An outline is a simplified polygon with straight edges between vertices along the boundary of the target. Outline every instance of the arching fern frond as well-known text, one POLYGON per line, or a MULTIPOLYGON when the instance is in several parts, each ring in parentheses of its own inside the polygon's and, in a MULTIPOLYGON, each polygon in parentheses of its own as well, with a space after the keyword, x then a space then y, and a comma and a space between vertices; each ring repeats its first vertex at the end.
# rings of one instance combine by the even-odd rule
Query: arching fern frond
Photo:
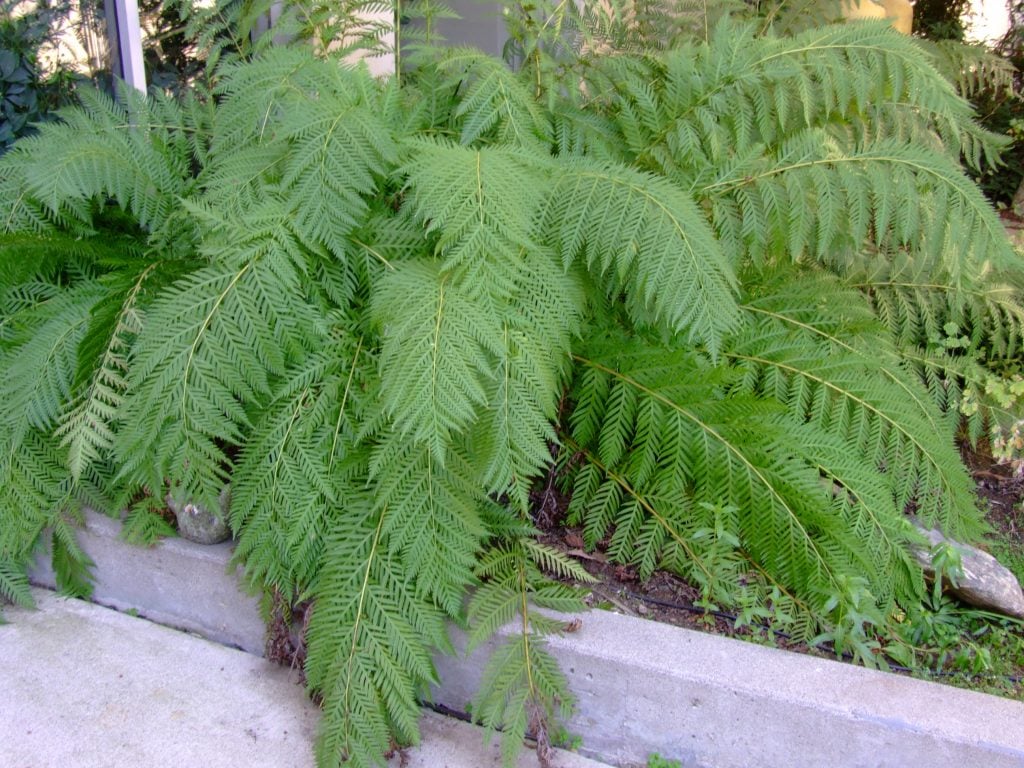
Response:
POLYGON ((575 443, 596 457, 601 467, 598 482, 575 488, 573 504, 577 513, 587 509, 589 540, 597 541, 613 526, 629 528, 629 546, 623 548, 635 563, 651 559, 639 544, 660 545, 666 537, 637 539, 646 517, 663 505, 670 511, 686 501, 728 504, 738 510, 739 538, 743 546, 781 584, 798 587, 803 594, 826 594, 833 589, 838 574, 858 571, 867 559, 861 543, 842 535, 842 521, 831 511, 831 496, 821 485, 817 468, 799 445, 807 442, 802 428, 769 401, 738 397, 721 398, 715 379, 723 375, 691 353, 644 346, 636 340, 617 339, 618 346, 599 347, 577 358, 583 368, 575 389, 579 403, 573 417, 575 443))
POLYGON ((512 503, 522 512, 529 508, 529 492, 533 481, 551 461, 550 445, 557 439, 553 427, 558 415, 558 398, 563 389, 571 361, 570 351, 573 338, 579 331, 579 319, 583 313, 584 292, 582 279, 573 271, 565 272, 552 252, 539 249, 525 256, 525 269, 516 278, 518 283, 502 322, 502 342, 496 361, 495 375, 488 385, 488 404, 472 436, 473 449, 482 467, 481 478, 485 489, 494 494, 508 494, 512 503))
POLYGON ((581 258, 592 272, 602 278, 610 295, 624 290, 633 319, 641 324, 651 320, 676 332, 685 332, 690 340, 706 344, 713 352, 719 347, 721 338, 736 322, 733 272, 705 219, 688 195, 666 180, 622 166, 573 159, 559 174, 550 193, 543 226, 568 265, 570 259, 581 258))
POLYGON ((242 222, 252 215, 263 227, 273 211, 288 222, 293 238, 307 250, 325 249, 344 261, 346 236, 363 223, 380 179, 387 175, 397 155, 388 124, 382 119, 380 91, 365 72, 347 69, 286 48, 266 55, 250 65, 225 68, 218 90, 224 99, 218 111, 218 134, 213 146, 215 158, 204 178, 208 204, 242 222), (261 97, 254 100, 251 90, 262 88, 261 97), (268 196, 274 199, 269 207, 263 203, 268 196))
POLYGON ((417 141, 406 144, 405 151, 408 161, 397 173, 405 177, 409 195, 407 204, 417 219, 425 224, 426 234, 437 234, 435 251, 443 260, 442 269, 456 279, 461 290, 472 297, 484 291, 502 297, 513 291, 516 279, 524 270, 525 253, 536 248, 536 217, 546 197, 546 167, 535 157, 511 148, 501 147, 474 149, 436 142, 417 141))
MULTIPOLYGON (((836 437, 864 461, 886 475, 892 497, 882 511, 872 510, 867 493, 853 494, 861 503, 854 508, 874 517, 880 529, 895 528, 900 512, 913 504, 928 525, 937 524, 954 536, 976 536, 979 532, 972 482, 963 467, 954 442, 956 424, 936 409, 928 393, 901 366, 899 356, 876 331, 869 347, 867 334, 852 336, 836 328, 814 331, 816 313, 809 307, 804 312, 787 310, 798 303, 783 290, 780 295, 760 297, 752 309, 761 316, 730 342, 723 354, 745 373, 738 390, 768 396, 786 404, 794 417, 836 437)), ((833 295, 821 293, 820 302, 845 301, 851 306, 858 298, 838 291, 833 295)), ((821 280, 813 282, 819 290, 825 287, 821 280)))
POLYGON ((370 500, 353 494, 332 517, 324 547, 324 560, 314 590, 316 605, 308 632, 307 684, 324 695, 324 709, 317 751, 320 766, 338 766, 347 761, 364 766, 381 766, 394 734, 404 745, 418 741, 419 697, 436 678, 429 652, 435 648, 449 648, 443 614, 430 600, 417 596, 405 577, 401 562, 389 553, 381 533, 387 522, 387 507, 373 512, 370 500))
POLYGON ((851 283, 869 295, 875 311, 897 343, 903 346, 925 348, 944 345, 945 340, 956 340, 958 349, 962 347, 962 338, 971 350, 985 347, 992 363, 1002 359, 1012 359, 1019 355, 1024 335, 1024 312, 1016 286, 1002 282, 998 274, 976 286, 960 287, 938 275, 927 273, 910 261, 895 260, 891 262, 876 263, 873 271, 857 270, 848 274, 851 283))
POLYGON ((519 622, 510 637, 492 652, 472 708, 475 719, 492 732, 502 729, 502 751, 506 764, 511 764, 520 751, 524 736, 530 731, 537 742, 537 753, 543 757, 550 753, 551 743, 547 725, 557 717, 566 718, 571 711, 573 699, 565 678, 556 661, 545 649, 544 636, 562 632, 562 622, 533 610, 532 605, 563 611, 580 610, 581 604, 577 590, 545 578, 538 567, 548 565, 568 576, 590 581, 589 575, 575 563, 527 538, 522 539, 494 546, 480 558, 476 573, 485 581, 473 596, 468 613, 471 628, 467 650, 471 651, 512 621, 519 622))
MULTIPOLYGON (((24 189, 53 219, 73 221, 82 226, 90 226, 94 202, 109 196, 134 217, 140 227, 150 232, 175 224, 179 234, 187 231, 186 224, 177 218, 177 199, 195 193, 191 168, 191 151, 181 123, 168 126, 163 122, 167 112, 176 110, 168 101, 156 107, 132 89, 126 89, 125 101, 117 102, 102 94, 85 89, 80 94, 83 109, 63 112, 63 122, 42 125, 38 136, 32 137, 13 151, 22 158, 15 160, 22 175, 24 189)), ((23 208, 19 220, 32 215, 23 208)))
POLYGON ((341 504, 346 495, 364 483, 366 455, 358 446, 357 435, 368 392, 376 391, 375 368, 362 340, 341 333, 332 338, 333 352, 314 355, 276 384, 275 394, 248 435, 231 478, 230 523, 237 536, 234 559, 245 564, 247 579, 262 588, 275 588, 287 595, 298 594, 314 581, 322 562, 324 543, 330 519, 327 511, 341 504))
POLYGON ((438 460, 428 444, 414 441, 395 433, 384 435, 372 458, 370 472, 377 503, 383 510, 382 543, 390 557, 401 563, 405 579, 418 596, 428 597, 451 617, 460 617, 467 587, 472 580, 473 570, 486 531, 479 512, 485 498, 473 468, 461 451, 447 449, 442 461, 438 460))
POLYGON ((303 348, 302 339, 294 336, 294 328, 314 329, 305 300, 293 285, 281 284, 281 271, 275 269, 271 258, 244 262, 241 266, 215 265, 197 271, 162 294, 149 311, 132 366, 124 412, 127 427, 119 433, 115 447, 124 475, 152 488, 161 487, 165 478, 173 478, 194 498, 213 507, 230 471, 225 447, 239 444, 251 421, 247 407, 266 402, 270 393, 270 377, 285 372, 288 351, 303 348), (287 321, 277 322, 283 315, 291 315, 287 321))
POLYGON ((60 423, 54 433, 68 450, 68 468, 74 480, 79 480, 90 465, 106 457, 113 445, 115 422, 123 405, 127 387, 128 357, 131 343, 142 328, 140 298, 147 280, 159 268, 159 262, 144 266, 137 275, 129 274, 107 284, 109 293, 92 307, 89 328, 80 348, 74 387, 60 416, 60 423))
POLYGON ((701 197, 729 196, 730 204, 716 206, 715 223, 730 241, 745 242, 754 256, 785 251, 798 256, 804 249, 833 268, 841 267, 832 255, 863 248, 869 240, 884 248, 909 248, 930 272, 944 271, 956 285, 972 286, 990 271, 1012 269, 1017 257, 995 212, 977 188, 945 154, 891 140, 849 150, 806 133, 781 148, 778 157, 758 157, 750 163, 736 165, 701 191, 701 197), (906 206, 902 190, 914 187, 928 206, 906 206))
POLYGON ((527 148, 542 149, 551 143, 550 119, 520 75, 513 72, 501 61, 474 49, 453 49, 446 52, 438 67, 447 76, 441 87, 461 89, 463 93, 455 113, 460 140, 463 145, 473 145, 481 141, 527 148))
MULTIPOLYGON (((0 600, 26 608, 31 608, 35 606, 28 579, 24 571, 12 561, 4 558, 0 558, 0 600)), ((0 623, 2 623, 2 610, 0 610, 0 623)), ((0 602, 0 609, 2 609, 2 602, 0 602)))
POLYGON ((106 290, 96 281, 83 281, 67 289, 39 291, 29 302, 13 304, 13 314, 1 319, 7 331, 4 347, 0 347, 0 365, 6 373, 0 384, 0 396, 5 404, 4 426, 14 435, 21 434, 29 427, 45 430, 51 429, 57 424, 65 403, 70 399, 79 365, 78 351, 87 333, 91 309, 106 296, 106 290))
POLYGON ((492 376, 491 356, 501 349, 501 324, 489 301, 473 299, 434 263, 406 263, 384 278, 374 302, 374 315, 383 332, 381 367, 383 405, 399 432, 418 442, 426 443, 437 462, 444 463, 448 447, 459 433, 471 424, 487 401, 486 383, 492 376))

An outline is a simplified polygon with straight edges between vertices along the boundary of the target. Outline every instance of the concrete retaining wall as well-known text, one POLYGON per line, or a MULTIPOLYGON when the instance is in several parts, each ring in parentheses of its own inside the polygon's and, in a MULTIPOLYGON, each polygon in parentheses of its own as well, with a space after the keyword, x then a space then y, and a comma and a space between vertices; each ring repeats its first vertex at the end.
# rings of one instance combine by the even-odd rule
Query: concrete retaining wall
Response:
MULTIPOLYGON (((258 599, 245 593, 237 569, 227 570, 232 549, 230 543, 206 546, 194 544, 179 538, 168 538, 150 549, 133 546, 119 540, 120 522, 95 512, 87 511, 85 528, 78 533, 79 544, 94 562, 94 601, 117 610, 134 612, 157 623, 195 633, 214 641, 259 655, 264 654, 265 626, 260 616, 258 599)), ((55 587, 48 552, 43 552, 29 578, 36 586, 55 587)))
MULTIPOLYGON (((1017 768, 1024 766, 1024 704, 1017 702, 600 611, 583 615, 580 630, 549 641, 578 698, 578 713, 567 729, 583 738, 582 753, 619 765, 643 765, 652 752, 681 761, 687 768, 898 766, 1017 768)), ((80 543, 97 564, 96 601, 115 607, 136 609, 141 615, 258 653, 264 645, 256 600, 240 591, 236 574, 227 574, 228 546, 204 547, 172 539, 149 551, 130 547, 116 540, 117 522, 91 513, 80 543)), ((434 693, 435 702, 461 710, 474 695, 489 647, 483 647, 467 659, 442 657, 436 661, 443 683, 434 693)), ((53 584, 47 569, 36 569, 35 582, 53 584)))

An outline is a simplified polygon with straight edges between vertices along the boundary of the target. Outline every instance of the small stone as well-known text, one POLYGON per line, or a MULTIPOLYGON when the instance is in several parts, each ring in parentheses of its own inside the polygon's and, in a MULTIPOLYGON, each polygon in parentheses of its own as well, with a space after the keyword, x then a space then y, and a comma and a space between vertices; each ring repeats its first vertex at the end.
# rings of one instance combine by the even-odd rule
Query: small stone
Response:
POLYGON ((188 501, 182 502, 175 498, 173 493, 169 493, 165 500, 168 506, 175 514, 177 520, 179 534, 187 540, 202 544, 214 544, 222 542, 230 538, 231 532, 226 522, 229 497, 229 490, 227 486, 220 495, 219 509, 213 514, 202 506, 188 501))
MULTIPOLYGON (((962 574, 958 584, 945 583, 944 587, 964 603, 1017 618, 1024 618, 1024 593, 1019 582, 1012 572, 1003 566, 991 555, 975 547, 947 538, 939 530, 918 527, 919 532, 926 537, 932 547, 945 543, 954 547, 960 555, 962 574)), ((934 579, 935 571, 931 561, 930 552, 921 548, 914 548, 913 553, 928 579, 934 579)))

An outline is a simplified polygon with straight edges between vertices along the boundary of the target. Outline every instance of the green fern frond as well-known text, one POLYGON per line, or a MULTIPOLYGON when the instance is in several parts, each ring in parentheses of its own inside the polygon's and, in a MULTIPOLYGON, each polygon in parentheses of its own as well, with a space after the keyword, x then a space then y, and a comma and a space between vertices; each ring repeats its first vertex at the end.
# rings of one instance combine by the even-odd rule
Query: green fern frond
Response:
POLYGON ((165 478, 173 478, 198 501, 213 506, 228 476, 229 465, 225 445, 238 444, 252 422, 246 406, 265 402, 270 392, 270 376, 285 371, 288 350, 303 346, 290 332, 310 310, 293 285, 282 284, 271 258, 245 262, 239 267, 216 265, 198 271, 161 294, 149 310, 132 365, 124 411, 127 427, 118 434, 114 450, 124 468, 122 474, 150 487, 161 487, 165 478))
POLYGON ((641 167, 659 171, 708 202, 716 229, 728 250, 760 257, 808 252, 820 257, 863 246, 865 239, 911 245, 919 255, 936 258, 957 278, 976 279, 989 263, 1013 263, 1000 227, 989 206, 957 166, 962 153, 978 165, 983 155, 992 161, 1001 143, 974 124, 970 110, 912 41, 879 24, 840 25, 812 30, 785 40, 751 36, 751 29, 722 23, 706 45, 688 45, 636 72, 614 60, 607 64, 619 85, 615 113, 628 158, 641 167), (927 207, 903 205, 895 190, 911 189, 934 198, 927 207), (956 250, 965 243, 971 244, 966 255, 956 250), (840 233, 851 241, 834 242, 840 233))
POLYGON ((164 505, 163 500, 152 496, 147 496, 130 507, 122 522, 119 538, 135 546, 150 547, 159 542, 163 538, 176 536, 175 528, 159 513, 164 505))
POLYGON ((51 217, 72 219, 87 225, 92 219, 90 206, 97 197, 110 196, 132 215, 143 229, 151 231, 174 221, 178 198, 190 195, 193 188, 187 150, 159 141, 160 132, 147 130, 151 124, 158 124, 144 98, 127 88, 126 103, 117 103, 101 93, 84 90, 81 94, 83 109, 64 113, 64 122, 41 126, 40 134, 14 151, 31 155, 31 161, 23 166, 24 182, 29 194, 47 208, 51 217))
POLYGON ((797 137, 769 163, 759 158, 756 165, 738 166, 702 189, 701 196, 734 195, 736 215, 716 220, 717 226, 731 228, 730 240, 745 241, 753 254, 774 253, 786 245, 796 258, 805 249, 834 268, 833 255, 861 248, 869 238, 884 248, 908 247, 922 259, 929 259, 929 269, 947 273, 955 284, 969 287, 990 270, 1012 269, 1016 257, 1003 228, 991 205, 962 171, 945 154, 887 139, 849 152, 809 135, 797 137), (929 202, 927 206, 906 206, 901 190, 913 188, 929 202))
POLYGON ((360 454, 356 438, 367 392, 375 386, 372 363, 361 340, 340 335, 333 342, 348 351, 346 355, 315 355, 302 367, 291 370, 249 434, 231 477, 230 522, 237 538, 234 559, 245 564, 247 578, 256 586, 277 588, 285 594, 297 593, 313 582, 322 561, 323 545, 329 521, 327 510, 340 503, 355 484, 362 484, 365 473, 365 457, 360 454))
POLYGON ((1013 91, 1014 68, 1009 59, 994 52, 983 44, 971 44, 955 40, 932 40, 922 37, 917 40, 918 44, 932 55, 936 68, 953 83, 959 93, 966 98, 971 98, 986 89, 1009 94, 1013 91))
POLYGON ((985 347, 994 360, 1014 358, 1019 354, 1024 336, 1024 310, 1016 287, 1000 282, 998 276, 975 287, 961 287, 938 276, 923 274, 911 265, 881 265, 873 274, 851 273, 851 282, 870 296, 876 312, 898 344, 906 347, 941 348, 948 339, 964 339, 971 349, 985 347))
POLYGON ((36 545, 52 514, 67 501, 69 484, 64 453, 45 435, 37 430, 11 432, 5 429, 0 434, 0 512, 4 519, 4 525, 0 527, 0 554, 18 563, 25 562, 36 545))
POLYGON ((457 435, 473 421, 487 402, 486 382, 493 376, 491 359, 502 347, 501 324, 488 301, 473 299, 434 263, 407 263, 384 278, 375 297, 373 312, 384 337, 380 355, 383 405, 399 432, 418 442, 425 442, 438 463, 443 464, 447 451, 457 435))
POLYGON ((9 150, 0 160, 0 221, 0 233, 30 232, 40 236, 53 234, 57 225, 64 225, 68 223, 66 219, 52 214, 43 203, 31 196, 26 186, 25 174, 33 159, 32 154, 9 150))
MULTIPOLYGON (((597 580, 576 561, 567 556, 559 550, 532 539, 523 538, 520 542, 528 557, 542 569, 560 578, 570 579, 584 583, 591 583, 597 580)), ((578 601, 578 596, 574 599, 578 601)))
POLYGON ((347 70, 295 50, 270 52, 253 64, 225 69, 218 90, 225 97, 218 111, 218 126, 223 126, 212 147, 214 159, 204 180, 209 204, 217 205, 222 219, 225 207, 242 221, 222 223, 254 229, 245 219, 253 215, 257 228, 265 227, 274 214, 286 220, 292 236, 308 250, 324 249, 345 260, 344 240, 366 219, 370 199, 397 156, 387 123, 382 120, 380 90, 365 72, 347 70), (262 97, 254 102, 252 88, 263 88, 262 97), (270 205, 263 205, 268 194, 276 198, 270 205))
POLYGON ((551 139, 550 119, 521 77, 513 72, 501 61, 473 49, 452 49, 447 51, 439 64, 439 69, 447 76, 442 87, 461 89, 462 95, 454 114, 458 120, 457 129, 460 134, 460 143, 469 146, 481 142, 539 149, 549 146, 551 139))
POLYGON ((550 445, 557 439, 552 425, 557 417, 558 402, 568 371, 572 338, 579 332, 579 318, 583 313, 584 290, 582 280, 572 271, 564 272, 554 254, 539 249, 525 255, 524 271, 515 278, 517 283, 513 296, 515 311, 508 311, 503 321, 502 342, 495 368, 496 373, 488 388, 488 407, 483 413, 473 434, 473 448, 482 466, 482 482, 488 491, 499 494, 507 493, 517 509, 528 510, 530 485, 551 461, 550 445))
POLYGON ((102 238, 81 236, 70 232, 51 232, 43 236, 37 233, 30 234, 21 229, 9 234, 0 235, 0 280, 4 286, 15 286, 36 280, 57 281, 62 273, 92 275, 112 262, 135 259, 141 255, 143 245, 138 238, 132 235, 112 232, 106 233, 102 238))
POLYGON ((66 596, 81 598, 89 598, 92 594, 93 588, 90 570, 94 564, 90 557, 82 550, 70 525, 63 515, 55 515, 51 520, 52 532, 51 537, 52 563, 59 591, 66 596))
POLYGON ((399 170, 409 191, 408 203, 415 216, 425 224, 426 234, 437 233, 436 254, 443 259, 443 270, 458 279, 462 290, 471 296, 485 290, 498 295, 511 293, 514 279, 524 270, 525 253, 536 248, 535 221, 544 200, 546 176, 544 165, 533 155, 506 147, 485 148, 476 150, 436 142, 418 141, 405 146, 405 152, 410 161, 399 170))
MULTIPOLYGON (((843 340, 843 334, 834 330, 808 333, 795 330, 795 319, 784 310, 792 297, 760 298, 756 309, 774 314, 751 324, 745 332, 732 340, 723 354, 745 372, 740 389, 766 395, 786 404, 795 418, 836 435, 873 466, 887 473, 899 511, 914 503, 922 517, 957 536, 978 532, 972 483, 954 446, 954 425, 934 408, 930 397, 902 369, 895 349, 887 349, 877 334, 869 350, 859 338, 848 335, 843 346, 817 343, 829 334, 843 340)), ((834 298, 823 294, 819 301, 830 301, 834 298)), ((802 324, 814 326, 813 319, 807 318, 802 324)), ((894 517, 895 510, 885 512, 886 517, 894 517)))
POLYGON ((665 179, 620 166, 573 159, 560 173, 549 196, 544 225, 566 263, 580 257, 595 274, 604 278, 609 293, 625 291, 629 308, 635 320, 643 324, 648 317, 672 330, 686 332, 692 341, 701 342, 716 352, 724 333, 733 327, 737 319, 734 296, 735 282, 734 274, 707 222, 690 197, 665 179))
POLYGON ((87 332, 90 311, 106 294, 97 281, 83 281, 77 285, 57 292, 39 292, 36 300, 12 305, 13 313, 2 319, 9 335, 7 348, 0 351, 0 359, 6 374, 0 386, 0 396, 4 401, 8 428, 23 429, 29 426, 44 430, 52 428, 58 421, 65 404, 70 399, 78 367, 78 350, 87 332))
POLYGON ((90 328, 79 350, 79 369, 76 379, 76 390, 67 403, 54 434, 68 450, 68 467, 74 480, 79 480, 88 466, 107 456, 114 443, 114 423, 124 402, 124 395, 127 389, 128 356, 131 343, 142 327, 139 299, 147 280, 160 264, 147 265, 125 288, 115 283, 110 294, 92 307, 90 328))
POLYGON ((378 87, 367 73, 356 69, 340 66, 335 62, 317 58, 307 49, 297 46, 273 46, 252 61, 238 61, 220 67, 215 95, 222 100, 216 114, 215 134, 210 151, 219 159, 232 157, 234 153, 274 138, 271 126, 288 119, 285 111, 290 104, 311 101, 319 92, 330 103, 354 106, 378 87))
POLYGON ((384 176, 397 155, 386 125, 373 114, 373 105, 359 102, 351 106, 343 101, 320 98, 290 104, 287 123, 277 129, 281 140, 292 144, 282 166, 281 185, 287 189, 287 197, 292 201, 293 225, 307 243, 317 243, 334 250, 365 218, 369 207, 366 199, 377 191, 378 179, 384 176))
POLYGON ((324 695, 324 715, 317 747, 319 765, 332 766, 347 762, 356 766, 382 766, 394 733, 401 743, 414 743, 418 740, 419 697, 435 677, 430 655, 431 648, 449 648, 442 612, 430 601, 416 596, 404 575, 401 562, 388 553, 382 534, 389 510, 372 511, 369 502, 354 495, 332 520, 325 544, 325 557, 315 588, 316 606, 309 628, 306 670, 308 685, 324 695))
POLYGON ((417 595, 428 596, 451 617, 460 616, 467 586, 471 581, 481 543, 486 533, 479 512, 483 495, 472 466, 460 452, 450 448, 440 462, 426 443, 418 443, 398 434, 386 434, 372 457, 370 475, 378 504, 387 511, 382 532, 389 557, 401 562, 408 581, 413 584, 417 595))
MULTIPOLYGON (((944 138, 968 137, 992 150, 995 138, 978 129, 971 119, 971 112, 912 39, 898 34, 885 24, 843 24, 809 30, 791 38, 755 37, 752 27, 720 23, 707 43, 682 45, 659 62, 653 62, 651 75, 631 71, 615 60, 609 62, 622 95, 617 116, 629 149, 644 167, 655 167, 683 183, 760 146, 771 148, 781 145, 788 137, 810 128, 823 128, 836 124, 830 116, 843 115, 843 129, 856 135, 871 125, 871 136, 890 129, 890 124, 876 121, 875 105, 884 104, 899 112, 940 129, 944 138)), ((961 148, 954 145, 954 158, 961 148)))
MULTIPOLYGON (((26 608, 33 608, 35 604, 31 591, 28 579, 23 569, 10 560, 0 557, 0 600, 26 608)), ((0 613, 0 620, 2 620, 2 613, 0 613)))
POLYGON ((480 558, 477 573, 486 580, 471 599, 468 614, 470 628, 468 652, 495 634, 500 627, 518 619, 517 632, 492 652, 472 707, 473 717, 492 733, 496 730, 502 730, 502 751, 505 764, 512 765, 521 748, 524 737, 529 730, 538 742, 538 754, 545 754, 551 747, 548 731, 558 718, 566 719, 574 703, 566 680, 557 663, 545 650, 543 636, 563 630, 562 622, 531 610, 530 605, 545 605, 562 610, 579 610, 579 595, 564 585, 551 583, 540 574, 536 564, 546 564, 569 573, 576 573, 580 568, 542 545, 523 539, 508 544, 495 546, 480 558))
MULTIPOLYGON (((638 539, 647 517, 656 517, 676 543, 686 547, 685 538, 671 523, 688 505, 687 499, 713 504, 724 503, 739 510, 737 535, 743 547, 781 583, 808 593, 828 593, 839 573, 849 572, 869 561, 861 542, 843 535, 841 522, 831 510, 831 495, 822 487, 813 457, 799 446, 810 441, 798 423, 785 417, 770 401, 730 396, 723 399, 714 382, 716 372, 691 353, 669 351, 618 339, 618 347, 599 347, 595 354, 576 356, 584 369, 577 389, 584 407, 600 409, 598 432, 577 441, 599 466, 595 481, 574 490, 573 513, 588 509, 588 538, 595 542, 613 525, 624 530, 618 550, 630 562, 651 563, 653 554, 637 548, 637 541, 662 544, 666 536, 638 539)), ((578 408, 573 423, 595 422, 578 408)))

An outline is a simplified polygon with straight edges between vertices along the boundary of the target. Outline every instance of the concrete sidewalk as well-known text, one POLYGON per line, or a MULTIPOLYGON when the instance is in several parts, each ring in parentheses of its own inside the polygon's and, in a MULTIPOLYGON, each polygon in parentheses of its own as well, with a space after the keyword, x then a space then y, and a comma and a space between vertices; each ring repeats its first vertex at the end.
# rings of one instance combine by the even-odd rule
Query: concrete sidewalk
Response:
MULTIPOLYGON (((255 656, 90 603, 64 599, 47 590, 34 590, 39 610, 7 609, 8 624, 0 626, 0 765, 4 768, 237 768, 313 768, 313 745, 320 712, 306 697, 294 674, 255 656)), ((391 762, 398 768, 486 768, 501 766, 497 744, 485 746, 481 729, 429 713, 423 719, 423 744, 391 762)), ((595 768, 601 764, 571 753, 560 753, 555 761, 556 768, 595 768)), ((534 768, 536 757, 524 749, 518 768, 534 768)))

